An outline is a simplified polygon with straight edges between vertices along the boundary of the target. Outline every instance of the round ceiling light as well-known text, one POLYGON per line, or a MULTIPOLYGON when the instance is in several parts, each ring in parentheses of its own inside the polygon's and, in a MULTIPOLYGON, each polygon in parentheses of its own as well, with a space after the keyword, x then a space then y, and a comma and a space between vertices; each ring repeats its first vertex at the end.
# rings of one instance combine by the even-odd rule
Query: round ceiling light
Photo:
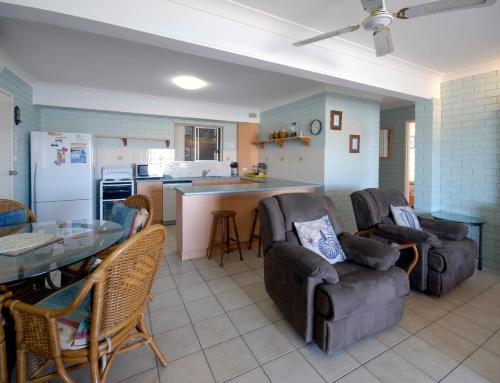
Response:
POLYGON ((172 82, 179 87, 188 90, 197 90, 202 88, 208 85, 207 82, 199 78, 192 76, 183 75, 181 76, 173 77, 172 82))

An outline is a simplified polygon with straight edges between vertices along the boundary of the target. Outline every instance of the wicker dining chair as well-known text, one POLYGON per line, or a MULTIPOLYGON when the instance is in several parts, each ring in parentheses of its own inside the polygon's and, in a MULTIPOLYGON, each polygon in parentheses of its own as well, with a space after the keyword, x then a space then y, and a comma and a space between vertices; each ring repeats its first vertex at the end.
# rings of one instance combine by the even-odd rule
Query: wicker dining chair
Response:
POLYGON ((167 361, 150 334, 145 324, 144 313, 154 279, 164 251, 167 233, 162 225, 153 225, 130 238, 122 244, 90 274, 72 302, 67 307, 59 309, 51 309, 31 305, 15 300, 8 301, 4 304, 10 309, 16 323, 16 336, 17 382, 44 382, 58 377, 65 382, 73 382, 68 373, 89 364, 92 383, 105 382, 113 363, 120 354, 148 344, 161 364, 166 367, 167 361), (91 309, 88 345, 81 349, 74 350, 62 349, 59 336, 57 320, 77 309, 83 302, 87 294, 91 294, 91 309), (53 372, 46 372, 53 366, 53 372))
MULTIPOLYGON (((89 274, 93 270, 92 264, 95 259, 93 258, 88 258, 88 259, 75 265, 67 267, 61 270, 62 278, 65 282, 64 285, 73 283, 89 274)), ((144 208, 148 213, 148 217, 141 230, 143 230, 150 226, 152 221, 152 207, 151 200, 146 196, 141 194, 137 194, 129 197, 123 201, 124 205, 130 208, 140 209, 144 208)), ((113 245, 95 255, 102 260, 111 254, 119 245, 113 245)))

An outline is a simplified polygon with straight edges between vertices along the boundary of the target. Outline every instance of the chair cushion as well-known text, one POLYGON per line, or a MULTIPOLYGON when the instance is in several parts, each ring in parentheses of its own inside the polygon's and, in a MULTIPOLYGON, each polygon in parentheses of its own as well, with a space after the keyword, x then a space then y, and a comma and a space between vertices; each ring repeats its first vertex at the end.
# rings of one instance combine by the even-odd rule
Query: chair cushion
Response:
POLYGON ((468 263, 470 258, 474 259, 477 254, 477 246, 474 241, 467 239, 462 241, 448 240, 441 240, 442 244, 441 248, 430 248, 428 255, 428 265, 430 269, 441 273, 451 269, 455 269, 459 267, 463 264, 468 263))
MULTIPOLYGON (((60 345, 63 350, 73 350, 87 347, 90 328, 91 306, 91 294, 89 293, 77 309, 63 317, 57 319, 59 334, 60 345)), ((70 305, 75 299, 86 281, 86 278, 75 283, 60 290, 37 303, 37 306, 49 309, 56 310, 62 309, 70 305)))
POLYGON ((359 266, 351 267, 345 263, 335 264, 340 280, 336 285, 324 284, 320 285, 316 290, 315 299, 315 310, 326 319, 330 319, 339 320, 366 310, 368 306, 382 305, 407 294, 409 290, 409 283, 408 278, 403 270, 396 266, 394 266, 385 271, 376 271, 359 266))
POLYGON ((9 212, 0 213, 0 227, 3 227, 19 225, 25 223, 27 223, 29 220, 27 211, 24 209, 20 209, 22 210, 7 211, 9 212))
POLYGON ((294 222, 301 245, 319 255, 331 264, 344 261, 346 258, 329 218, 327 214, 322 217, 313 221, 299 222, 294 222))
POLYGON ((133 235, 141 230, 147 219, 149 214, 145 209, 137 209, 128 207, 122 203, 117 203, 112 206, 111 220, 121 225, 124 231, 122 236, 118 243, 122 243, 133 235))
POLYGON ((408 227, 419 230, 422 230, 418 219, 411 206, 396 206, 390 205, 390 209, 396 225, 408 227))

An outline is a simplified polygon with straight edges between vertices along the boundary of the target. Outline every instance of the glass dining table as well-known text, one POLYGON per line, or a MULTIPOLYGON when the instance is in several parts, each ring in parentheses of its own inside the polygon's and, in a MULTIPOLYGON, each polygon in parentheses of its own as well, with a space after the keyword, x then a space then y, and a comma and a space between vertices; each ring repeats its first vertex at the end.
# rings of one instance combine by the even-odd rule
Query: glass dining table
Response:
POLYGON ((115 244, 123 235, 122 225, 110 221, 96 220, 73 220, 71 221, 57 221, 22 224, 22 225, 0 228, 0 237, 12 234, 33 233, 53 234, 60 240, 15 256, 0 254, 0 284, 9 284, 44 275, 56 270, 84 260, 115 244))

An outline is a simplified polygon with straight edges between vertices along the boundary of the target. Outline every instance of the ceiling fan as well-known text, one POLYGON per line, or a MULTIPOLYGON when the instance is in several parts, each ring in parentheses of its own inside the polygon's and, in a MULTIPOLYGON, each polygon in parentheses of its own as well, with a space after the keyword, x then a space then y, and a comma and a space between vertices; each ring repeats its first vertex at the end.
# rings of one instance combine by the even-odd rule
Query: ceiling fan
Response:
POLYGON ((360 0, 365 11, 370 14, 359 24, 350 26, 345 28, 322 34, 300 41, 294 43, 293 45, 298 47, 318 41, 358 30, 362 26, 366 31, 373 32, 376 55, 379 57, 392 53, 394 50, 390 29, 392 23, 395 17, 402 20, 441 13, 494 5, 497 0, 440 0, 403 8, 396 12, 391 12, 387 10, 384 0, 360 0))

